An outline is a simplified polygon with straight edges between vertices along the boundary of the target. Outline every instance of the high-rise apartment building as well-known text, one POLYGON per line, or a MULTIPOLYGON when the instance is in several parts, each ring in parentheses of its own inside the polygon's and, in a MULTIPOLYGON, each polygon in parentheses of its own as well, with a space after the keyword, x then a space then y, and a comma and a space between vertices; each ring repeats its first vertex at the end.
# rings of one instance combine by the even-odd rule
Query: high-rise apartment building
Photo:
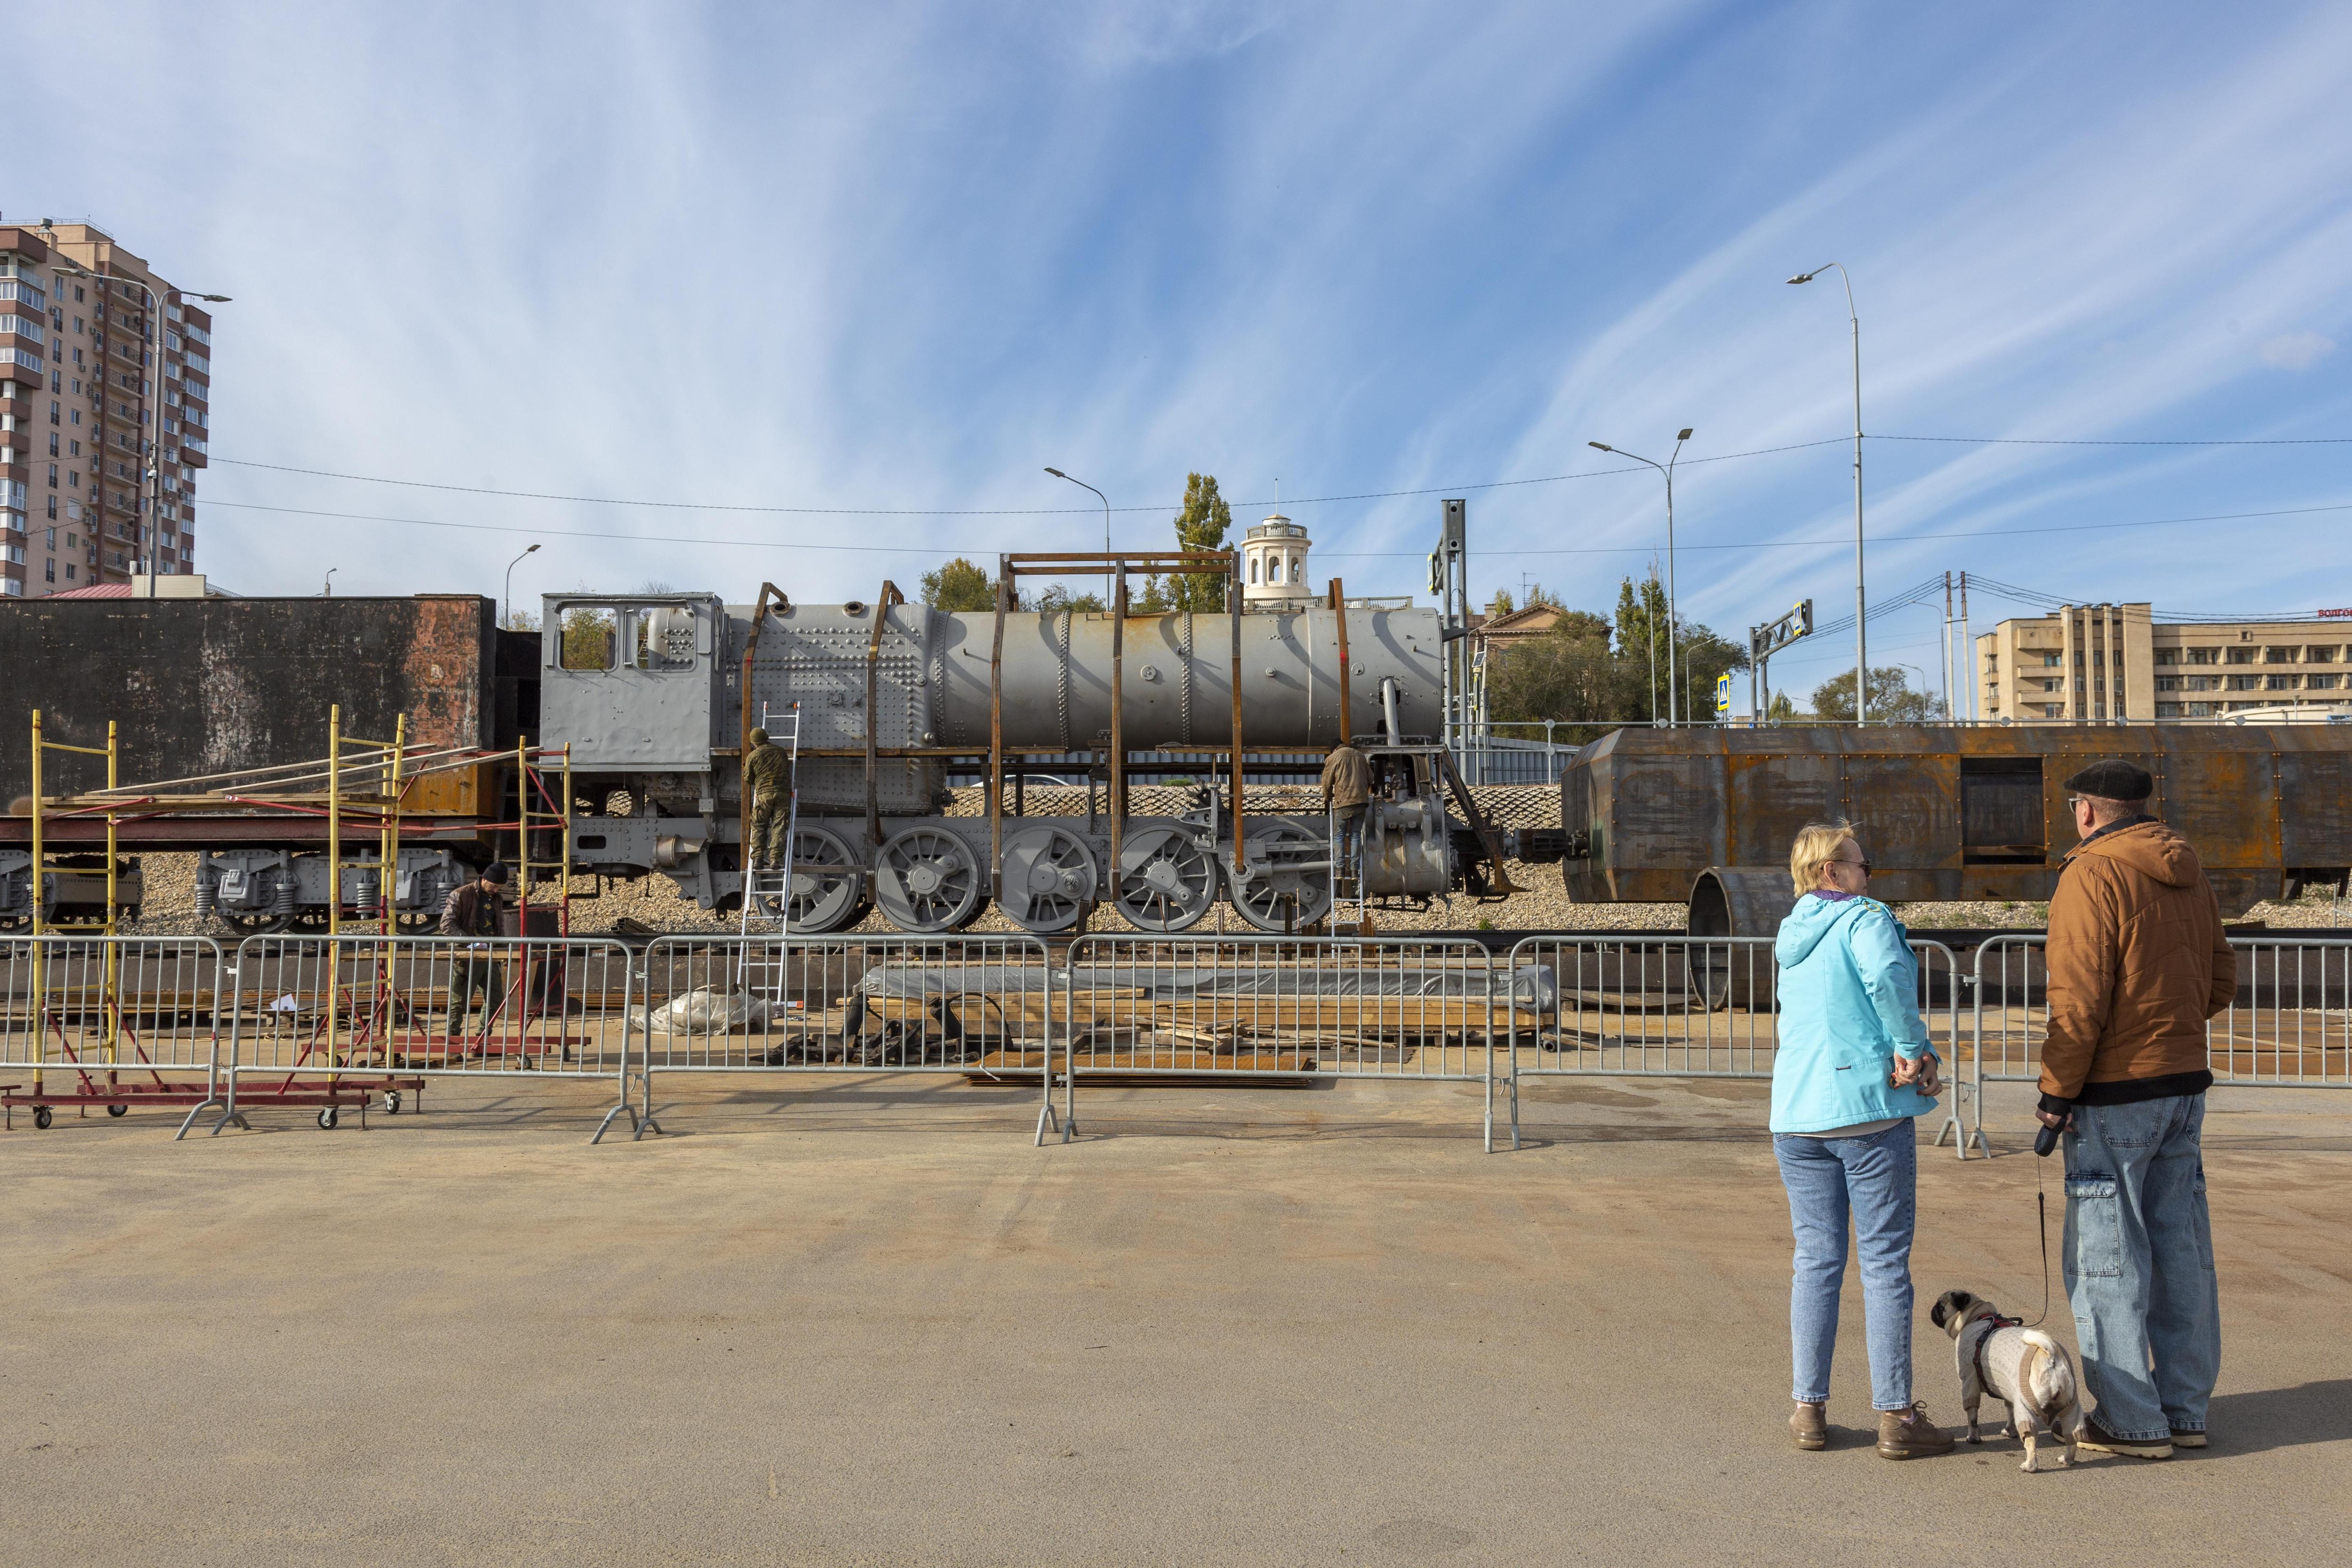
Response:
POLYGON ((0 595, 31 596, 129 580, 151 569, 159 576, 194 572, 195 474, 205 467, 210 401, 210 316, 106 234, 89 224, 0 224, 0 595))
POLYGON ((1981 715, 2022 723, 2116 719, 2141 721, 2221 720, 2259 710, 2352 713, 2352 618, 2325 616, 2309 621, 2158 623, 2153 620, 2147 603, 2066 607, 2045 616, 2006 620, 1974 640, 1981 715))

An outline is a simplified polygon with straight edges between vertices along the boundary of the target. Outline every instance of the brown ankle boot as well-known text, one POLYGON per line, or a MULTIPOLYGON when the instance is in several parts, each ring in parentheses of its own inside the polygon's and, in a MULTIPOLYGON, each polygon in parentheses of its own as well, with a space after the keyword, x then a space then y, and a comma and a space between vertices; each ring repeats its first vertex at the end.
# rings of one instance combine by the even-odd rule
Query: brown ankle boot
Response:
POLYGON ((1916 1403, 1908 1410, 1880 1412, 1877 1453, 1882 1457, 1897 1460, 1948 1453, 1954 1447, 1954 1439, 1927 1419, 1924 1405, 1916 1403))
POLYGON ((1828 1431, 1825 1420, 1825 1405, 1821 1404, 1797 1403, 1789 1424, 1798 1447, 1808 1451, 1824 1449, 1828 1444, 1828 1431))

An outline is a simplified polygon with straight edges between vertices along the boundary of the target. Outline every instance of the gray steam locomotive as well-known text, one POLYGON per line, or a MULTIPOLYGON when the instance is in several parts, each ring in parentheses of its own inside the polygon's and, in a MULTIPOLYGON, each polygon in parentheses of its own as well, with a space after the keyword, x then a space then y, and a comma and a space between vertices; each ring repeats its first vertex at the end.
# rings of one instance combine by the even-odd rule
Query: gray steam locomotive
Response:
POLYGON ((1377 797, 1367 817, 1360 893, 1369 901, 1418 900, 1494 887, 1508 845, 1482 821, 1433 735, 1440 731, 1447 639, 1438 611, 1327 604, 1265 613, 1135 615, 1023 611, 950 613, 907 602, 793 605, 770 588, 754 605, 728 605, 710 594, 547 596, 538 700, 544 742, 570 745, 577 793, 611 809, 573 822, 572 857, 578 870, 625 877, 663 873, 705 908, 730 909, 745 894, 745 810, 739 782, 744 736, 760 726, 796 750, 797 807, 789 876, 751 877, 754 909, 803 932, 841 931, 877 909, 899 931, 939 933, 966 927, 992 906, 1033 932, 1069 931, 1108 903, 1138 931, 1172 933, 1196 925, 1223 902, 1248 925, 1272 931, 1309 928, 1328 913, 1333 884, 1325 816, 1239 816, 1232 775, 1235 726, 1247 751, 1315 752, 1350 737, 1372 763, 1377 797), (950 766, 988 760, 991 779, 1074 752, 1098 757, 1086 816, 946 816, 950 766), (1198 754, 1205 783, 1175 815, 1129 815, 1123 765, 1134 752, 1198 754))

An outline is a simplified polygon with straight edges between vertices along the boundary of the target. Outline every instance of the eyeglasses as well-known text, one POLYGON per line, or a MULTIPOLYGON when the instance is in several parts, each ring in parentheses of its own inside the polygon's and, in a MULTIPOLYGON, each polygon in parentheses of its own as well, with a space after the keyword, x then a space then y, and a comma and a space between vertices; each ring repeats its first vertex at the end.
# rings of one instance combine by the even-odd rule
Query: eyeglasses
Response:
POLYGON ((1872 864, 1867 858, 1854 859, 1836 858, 1828 863, 1833 865, 1853 866, 1860 868, 1865 876, 1872 872, 1872 864))

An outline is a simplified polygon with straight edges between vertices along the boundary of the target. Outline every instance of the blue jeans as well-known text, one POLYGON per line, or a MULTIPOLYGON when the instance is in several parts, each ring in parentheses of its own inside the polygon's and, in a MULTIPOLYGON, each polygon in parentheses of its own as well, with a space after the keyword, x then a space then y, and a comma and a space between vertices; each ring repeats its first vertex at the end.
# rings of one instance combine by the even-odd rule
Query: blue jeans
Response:
POLYGON ((1846 1262, 1849 1215, 1858 1240, 1874 1407, 1882 1411, 1907 1410, 1912 1403, 1912 1283, 1907 1265, 1915 1230, 1916 1152, 1914 1122, 1907 1117, 1874 1137, 1836 1139, 1775 1134, 1774 1148, 1790 1203, 1795 1246, 1790 1311, 1795 1401, 1826 1403, 1846 1262))
POLYGON ((2114 1106, 2078 1106, 2063 1142, 2067 1193, 2063 1272, 2077 1329, 2084 1376, 2102 1427, 2119 1439, 2158 1440, 2172 1430, 2203 1431, 2221 1359, 2218 1292, 2200 1146, 2204 1098, 2194 1094, 2114 1106))
POLYGON ((1335 847, 1341 860, 1341 868, 1348 876, 1360 877, 1362 834, 1366 817, 1366 806, 1336 806, 1334 814, 1339 838, 1335 847))

